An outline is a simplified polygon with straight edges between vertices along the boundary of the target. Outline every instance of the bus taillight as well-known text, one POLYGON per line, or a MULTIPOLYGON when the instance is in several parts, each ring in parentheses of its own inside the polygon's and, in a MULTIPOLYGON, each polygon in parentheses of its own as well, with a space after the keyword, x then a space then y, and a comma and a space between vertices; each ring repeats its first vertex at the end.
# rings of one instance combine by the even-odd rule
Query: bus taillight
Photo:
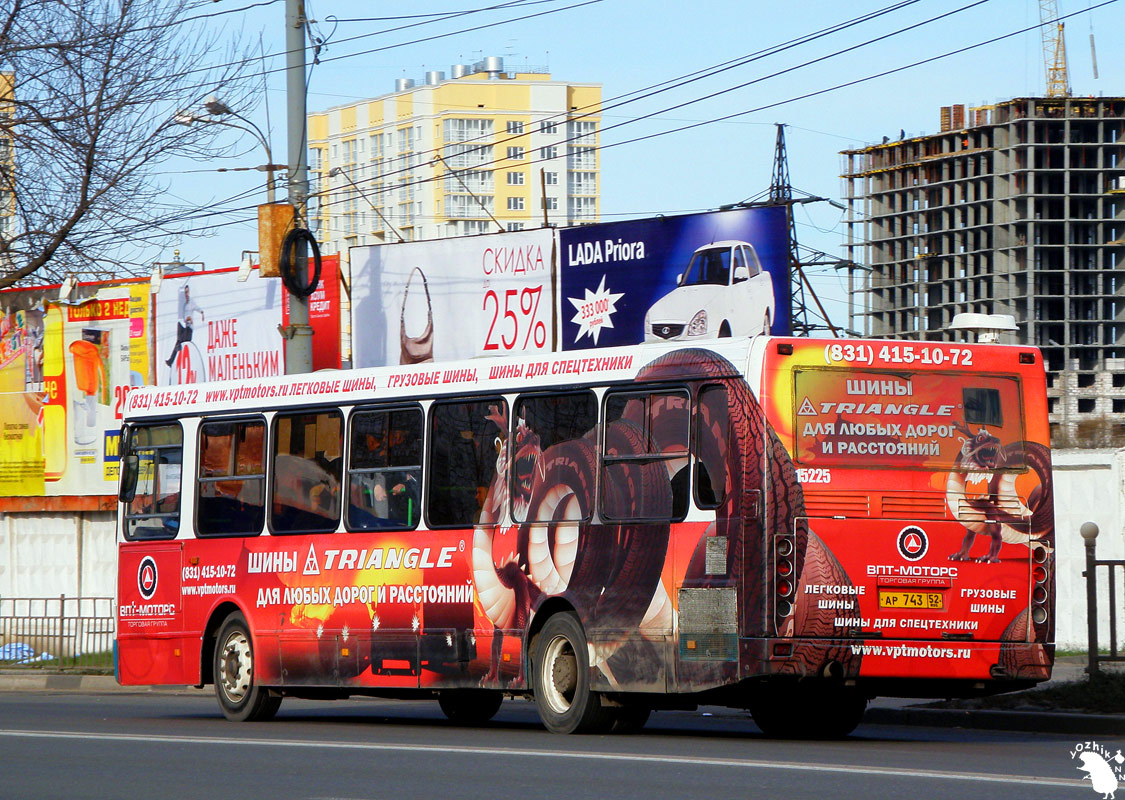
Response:
POLYGON ((793 610, 793 597, 795 593, 795 586, 791 577, 795 570, 793 556, 795 548, 792 536, 781 536, 776 539, 775 548, 775 563, 776 623, 780 626, 793 610))
POLYGON ((1033 545, 1032 550, 1032 559, 1035 565, 1032 569, 1032 577, 1034 584, 1032 591, 1032 607, 1031 614, 1034 624, 1042 624, 1047 621, 1048 615, 1047 603, 1049 599, 1047 584, 1049 576, 1047 562, 1049 557, 1047 549, 1044 545, 1033 545))

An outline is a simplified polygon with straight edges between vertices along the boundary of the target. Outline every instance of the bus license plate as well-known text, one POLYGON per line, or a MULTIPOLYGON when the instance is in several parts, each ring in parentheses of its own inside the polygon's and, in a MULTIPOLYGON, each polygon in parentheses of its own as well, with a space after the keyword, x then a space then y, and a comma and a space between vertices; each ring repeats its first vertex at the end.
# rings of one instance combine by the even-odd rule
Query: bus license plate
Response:
POLYGON ((943 608, 943 596, 942 592, 924 591, 879 591, 879 607, 884 608, 915 609, 940 610, 943 608))

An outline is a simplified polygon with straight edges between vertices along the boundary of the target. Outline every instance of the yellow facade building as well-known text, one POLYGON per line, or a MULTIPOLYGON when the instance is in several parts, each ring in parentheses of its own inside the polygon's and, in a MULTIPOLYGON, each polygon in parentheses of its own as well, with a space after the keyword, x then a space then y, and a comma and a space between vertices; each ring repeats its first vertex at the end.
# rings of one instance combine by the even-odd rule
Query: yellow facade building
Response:
POLYGON ((429 72, 422 83, 400 78, 393 93, 309 115, 310 223, 325 252, 341 252, 352 246, 534 228, 547 224, 560 226, 596 222, 599 218, 599 144, 601 85, 555 82, 547 72, 530 68, 508 73, 499 57, 489 57, 473 65, 454 65, 448 78, 441 72, 429 72))

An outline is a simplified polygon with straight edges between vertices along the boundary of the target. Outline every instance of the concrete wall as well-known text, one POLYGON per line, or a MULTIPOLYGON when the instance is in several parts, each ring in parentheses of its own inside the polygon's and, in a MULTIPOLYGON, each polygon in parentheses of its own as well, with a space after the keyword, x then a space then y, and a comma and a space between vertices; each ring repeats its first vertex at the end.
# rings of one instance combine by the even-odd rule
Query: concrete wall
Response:
MULTIPOLYGON (((1058 450, 1053 453, 1055 497, 1057 567, 1056 642, 1065 649, 1085 649, 1087 639, 1085 585, 1082 573, 1085 567, 1085 550, 1079 531, 1083 522, 1092 521, 1100 527, 1097 552, 1100 559, 1125 559, 1125 450, 1058 450)), ((0 514, 0 597, 114 596, 115 592, 114 516, 112 512, 0 514)), ((1100 625, 1099 640, 1108 644, 1108 594, 1104 579, 1099 592, 1100 625)), ((1118 585, 1118 645, 1125 643, 1125 587, 1118 585)))
MULTIPOLYGON (((1056 640, 1060 647, 1071 649, 1085 649, 1087 645, 1087 625, 1085 580, 1082 576, 1085 566, 1084 542, 1079 533, 1082 524, 1088 521, 1096 523, 1100 530, 1097 540, 1097 558, 1102 559, 1125 559, 1125 449, 1087 449, 1083 450, 1057 450, 1053 452, 1055 518, 1056 523, 1057 603, 1056 640)), ((1109 643, 1108 594, 1104 570, 1099 570, 1099 643, 1104 647, 1109 643)), ((1125 592, 1119 581, 1117 595, 1118 646, 1125 646, 1125 592)))
POLYGON ((116 554, 113 512, 78 512, 0 513, 0 597, 57 597, 64 594, 70 597, 112 597, 115 593, 116 554))

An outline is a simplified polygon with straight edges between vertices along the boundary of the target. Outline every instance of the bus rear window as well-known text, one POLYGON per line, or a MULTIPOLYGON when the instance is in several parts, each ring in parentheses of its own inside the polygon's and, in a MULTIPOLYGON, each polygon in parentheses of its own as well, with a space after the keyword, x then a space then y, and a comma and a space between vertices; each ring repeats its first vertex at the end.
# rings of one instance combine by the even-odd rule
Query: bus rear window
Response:
MULTIPOLYGON (((1024 440, 1024 420, 1021 384, 1017 376, 934 371, 907 372, 840 368, 794 368, 793 458, 800 467, 824 467, 950 469, 959 463, 970 450, 990 453, 992 445, 982 448, 980 443, 993 443, 1000 450, 1024 440)), ((1001 464, 991 465, 999 469, 1023 469, 1022 460, 1013 453, 1001 464)))
POLYGON ((977 424, 984 425, 1001 426, 1003 422, 1002 408, 999 389, 967 387, 962 390, 965 422, 971 425, 977 424))

